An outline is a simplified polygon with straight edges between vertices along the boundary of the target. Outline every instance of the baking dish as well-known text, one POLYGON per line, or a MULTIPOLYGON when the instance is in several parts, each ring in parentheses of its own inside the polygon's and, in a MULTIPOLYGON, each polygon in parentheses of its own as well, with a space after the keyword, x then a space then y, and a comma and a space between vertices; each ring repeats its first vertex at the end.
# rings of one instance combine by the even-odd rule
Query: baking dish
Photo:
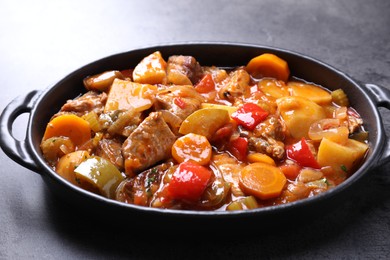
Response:
POLYGON ((211 225, 216 228, 236 227, 241 228, 254 227, 256 223, 268 223, 267 227, 293 218, 300 219, 329 210, 340 202, 346 192, 352 193, 357 182, 376 167, 388 161, 390 156, 390 148, 378 107, 390 108, 390 90, 373 84, 363 84, 357 82, 341 71, 322 62, 302 54, 282 49, 256 45, 227 43, 181 43, 145 47, 106 57, 86 65, 74 71, 52 86, 44 90, 34 90, 11 101, 3 111, 0 120, 0 144, 4 152, 13 160, 19 164, 39 174, 51 190, 63 200, 100 218, 113 218, 119 221, 134 221, 156 227, 167 226, 198 228, 211 225), (105 198, 81 189, 69 183, 56 174, 47 164, 41 154, 40 144, 46 125, 53 114, 59 110, 62 104, 84 92, 82 82, 85 77, 115 68, 122 69, 133 67, 144 57, 157 50, 167 56, 180 54, 195 56, 200 63, 222 67, 233 67, 245 63, 253 57, 267 52, 275 54, 288 62, 292 75, 323 86, 331 90, 342 88, 348 95, 352 106, 359 112, 364 121, 364 127, 369 133, 369 142, 370 150, 360 168, 342 184, 322 194, 296 202, 247 211, 228 212, 222 211, 213 211, 209 212, 173 210, 149 208, 126 204, 105 198), (24 140, 17 140, 12 135, 12 124, 22 113, 28 113, 29 119, 24 140))

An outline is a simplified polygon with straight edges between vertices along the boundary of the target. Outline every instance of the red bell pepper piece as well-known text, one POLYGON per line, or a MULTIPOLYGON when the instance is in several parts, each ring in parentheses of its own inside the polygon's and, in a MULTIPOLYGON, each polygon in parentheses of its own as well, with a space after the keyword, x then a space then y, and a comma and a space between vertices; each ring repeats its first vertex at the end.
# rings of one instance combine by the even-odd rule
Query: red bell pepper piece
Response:
POLYGON ((195 90, 200 93, 207 93, 212 91, 215 90, 215 84, 211 74, 205 74, 202 79, 195 85, 195 90))
POLYGON ((170 182, 168 186, 168 193, 171 198, 176 199, 180 199, 192 201, 198 201, 206 188, 211 176, 211 171, 205 167, 198 164, 194 162, 187 161, 180 164, 176 170, 173 174, 170 182))
POLYGON ((307 143, 305 138, 302 138, 300 141, 294 144, 286 146, 286 153, 288 158, 298 163, 300 166, 305 167, 309 167, 317 169, 321 168, 312 152, 311 151, 307 143))
POLYGON ((238 108, 238 110, 233 113, 232 112, 232 117, 238 124, 243 126, 247 129, 249 130, 253 130, 259 123, 266 119, 269 113, 261 108, 261 107, 253 103, 247 103, 238 108))
POLYGON ((173 100, 176 105, 182 109, 185 109, 186 105, 186 102, 182 99, 179 97, 175 97, 177 98, 173 98, 175 99, 173 100))
POLYGON ((228 146, 228 151, 235 157, 239 160, 241 161, 245 161, 247 156, 248 148, 248 141, 247 139, 242 137, 238 137, 238 138, 231 140, 228 146))

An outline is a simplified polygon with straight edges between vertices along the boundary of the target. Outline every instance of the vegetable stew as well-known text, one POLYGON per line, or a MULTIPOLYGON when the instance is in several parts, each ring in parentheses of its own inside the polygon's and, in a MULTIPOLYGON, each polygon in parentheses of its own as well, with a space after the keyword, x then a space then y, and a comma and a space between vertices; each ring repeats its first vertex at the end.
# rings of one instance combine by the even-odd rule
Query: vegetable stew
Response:
POLYGON ((264 53, 237 67, 225 68, 201 64, 193 56, 175 55, 164 58, 161 52, 157 51, 145 57, 133 68, 115 69, 86 77, 82 83, 86 91, 73 99, 67 101, 48 123, 41 144, 42 155, 54 171, 74 185, 105 197, 126 203, 149 207, 189 210, 245 210, 287 203, 311 197, 337 186, 354 173, 364 159, 369 148, 362 118, 350 105, 347 94, 338 85, 334 91, 292 76, 287 62, 271 53, 264 53))

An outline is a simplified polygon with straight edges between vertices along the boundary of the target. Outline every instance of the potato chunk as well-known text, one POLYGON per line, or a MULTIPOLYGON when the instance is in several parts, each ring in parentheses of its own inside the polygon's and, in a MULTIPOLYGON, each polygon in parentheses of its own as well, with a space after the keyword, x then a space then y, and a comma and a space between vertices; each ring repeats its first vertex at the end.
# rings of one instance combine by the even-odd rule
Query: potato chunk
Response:
POLYGON ((193 133, 205 136, 210 140, 213 134, 221 127, 226 124, 230 122, 230 117, 228 111, 224 109, 216 108, 203 108, 196 111, 187 117, 183 122, 179 130, 179 133, 183 134, 193 133))
POLYGON ((91 156, 90 155, 87 151, 78 150, 80 151, 75 151, 67 154, 61 157, 56 166, 56 172, 61 176, 73 184, 77 186, 81 187, 81 184, 79 180, 78 180, 74 171, 77 166, 91 156))
POLYGON ((345 145, 339 144, 326 138, 323 138, 320 144, 317 157, 318 162, 322 166, 331 166, 335 172, 340 173, 351 173, 355 166, 359 164, 363 158, 368 148, 367 144, 352 139, 348 139, 345 145))
POLYGON ((113 82, 116 78, 123 79, 124 79, 124 77, 121 72, 116 70, 111 70, 113 71, 106 71, 102 73, 88 77, 83 80, 84 85, 87 90, 92 90, 97 91, 104 92, 108 91, 111 86, 113 82))
POLYGON ((299 139, 303 137, 308 138, 308 132, 311 124, 326 117, 325 111, 322 107, 318 105, 314 102, 302 97, 284 97, 276 100, 279 112, 285 123, 290 133, 293 138, 299 139))
POLYGON ((109 92, 107 101, 105 106, 104 111, 105 112, 116 110, 126 110, 132 108, 139 112, 150 108, 153 104, 154 98, 158 88, 154 85, 137 83, 125 80, 115 79, 113 83, 109 92))
POLYGON ((281 97, 290 96, 289 90, 285 83, 283 81, 271 78, 264 78, 258 82, 258 88, 268 96, 270 96, 276 99, 281 97))
POLYGON ((296 81, 292 81, 287 84, 287 85, 290 89, 292 97, 293 96, 297 96, 306 98, 320 105, 326 105, 331 103, 332 99, 332 97, 330 93, 319 86, 311 84, 296 81))
POLYGON ((134 82, 146 84, 161 84, 165 82, 166 78, 166 72, 167 64, 158 50, 143 59, 134 69, 133 74, 133 78, 134 82))

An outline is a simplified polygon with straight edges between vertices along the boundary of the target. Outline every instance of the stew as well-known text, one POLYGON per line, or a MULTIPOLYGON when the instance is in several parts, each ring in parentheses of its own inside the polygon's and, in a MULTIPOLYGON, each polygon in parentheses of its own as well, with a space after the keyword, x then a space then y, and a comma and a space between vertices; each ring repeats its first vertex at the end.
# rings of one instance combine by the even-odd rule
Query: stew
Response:
POLYGON ((359 167, 369 148, 362 118, 350 105, 348 97, 341 87, 333 91, 291 75, 287 62, 270 52, 255 57, 247 63, 233 68, 222 68, 211 65, 201 65, 193 56, 173 55, 165 59, 158 50, 144 58, 133 68, 108 71, 86 77, 82 83, 86 91, 73 99, 67 101, 48 123, 41 144, 42 155, 54 171, 74 185, 105 197, 127 203, 150 207, 189 210, 244 210, 287 203, 307 198, 329 190, 343 182, 359 167))

